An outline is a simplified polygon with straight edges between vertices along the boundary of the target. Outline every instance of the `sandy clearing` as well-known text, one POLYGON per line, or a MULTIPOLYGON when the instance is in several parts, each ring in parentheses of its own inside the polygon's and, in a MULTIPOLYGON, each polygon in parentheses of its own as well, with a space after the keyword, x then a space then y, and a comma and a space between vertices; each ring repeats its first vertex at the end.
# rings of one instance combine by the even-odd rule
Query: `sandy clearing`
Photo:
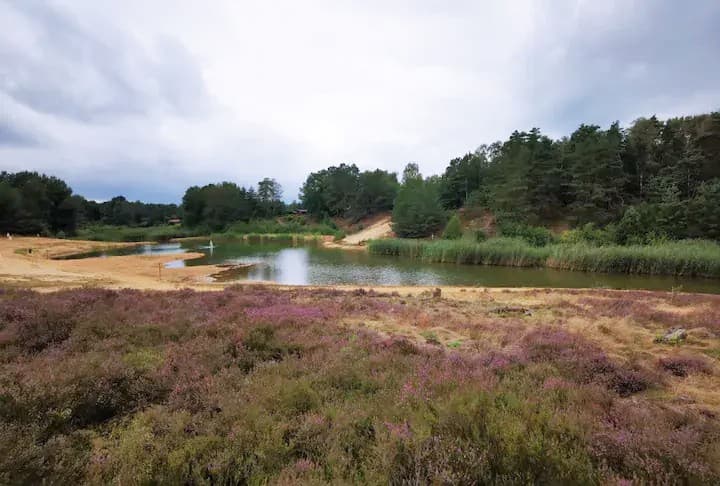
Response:
POLYGON ((366 241, 385 237, 392 233, 391 223, 391 219, 389 216, 378 221, 365 229, 344 238, 340 243, 347 245, 359 245, 366 241))

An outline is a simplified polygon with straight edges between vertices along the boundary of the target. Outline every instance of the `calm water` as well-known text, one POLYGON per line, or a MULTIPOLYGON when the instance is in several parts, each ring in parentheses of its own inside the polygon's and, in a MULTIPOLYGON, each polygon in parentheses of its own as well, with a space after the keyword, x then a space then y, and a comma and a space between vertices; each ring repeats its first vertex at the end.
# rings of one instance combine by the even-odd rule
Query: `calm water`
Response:
POLYGON ((169 267, 215 264, 253 263, 253 267, 232 273, 226 278, 234 280, 261 280, 293 285, 318 284, 392 285, 450 285, 506 287, 614 288, 629 289, 671 290, 675 288, 690 292, 720 293, 720 280, 590 273, 566 271, 542 268, 525 268, 425 263, 416 260, 370 255, 365 252, 323 248, 316 245, 293 246, 289 243, 218 241, 212 250, 207 247, 207 242, 187 241, 181 243, 146 245, 110 251, 84 254, 75 257, 110 256, 128 254, 174 254, 190 251, 204 253, 203 257, 191 260, 179 260, 168 263, 169 267))

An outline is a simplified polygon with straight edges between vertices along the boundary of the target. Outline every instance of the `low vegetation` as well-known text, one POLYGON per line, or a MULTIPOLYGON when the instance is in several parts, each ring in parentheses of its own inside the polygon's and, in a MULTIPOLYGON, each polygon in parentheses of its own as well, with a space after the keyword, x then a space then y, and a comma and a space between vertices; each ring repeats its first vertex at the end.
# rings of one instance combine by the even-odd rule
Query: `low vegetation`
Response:
POLYGON ((720 438, 717 360, 700 352, 717 346, 720 302, 711 296, 570 291, 560 295, 541 292, 476 294, 465 303, 434 298, 311 290, 280 291, 259 287, 238 287, 216 292, 76 290, 45 294, 23 291, 0 291, 0 484, 247 484, 282 483, 459 484, 626 484, 631 483, 708 484, 720 482, 720 438), (653 344, 652 335, 680 318, 691 333, 679 355, 673 347, 653 344), (527 303, 533 312, 494 312, 512 299, 527 303), (653 353, 628 353, 622 343, 653 349, 653 353), (675 402, 676 392, 691 397, 675 402), (706 391, 692 388, 701 379, 706 391))
POLYGON ((288 217, 268 220, 254 220, 246 222, 239 222, 231 224, 225 231, 219 234, 224 236, 253 235, 327 235, 337 236, 343 233, 334 222, 328 218, 319 222, 315 222, 304 217, 298 216, 286 216, 288 217))
POLYGON ((211 235, 216 238, 248 238, 252 239, 261 237, 291 240, 300 236, 312 236, 329 235, 339 238, 344 237, 344 233, 330 220, 319 222, 314 222, 303 217, 287 216, 282 218, 263 220, 256 220, 234 223, 221 232, 212 232, 206 227, 199 227, 189 228, 177 225, 163 225, 144 227, 101 225, 85 227, 77 231, 76 238, 84 240, 128 242, 151 241, 158 242, 167 241, 173 238, 179 238, 211 235))
POLYGON ((76 235, 76 239, 95 241, 128 242, 134 242, 147 241, 158 242, 167 241, 173 238, 200 236, 206 233, 201 229, 192 230, 178 226, 168 225, 163 225, 144 227, 116 226, 105 225, 98 225, 94 226, 87 226, 77 231, 76 235))
POLYGON ((660 242, 650 245, 634 245, 628 246, 612 245, 596 246, 585 243, 565 243, 536 246, 521 238, 498 237, 479 242, 470 239, 452 240, 423 240, 401 239, 372 240, 368 244, 369 251, 374 254, 407 257, 433 262, 531 267, 547 267, 581 271, 638 274, 692 276, 720 278, 720 245, 707 241, 692 241, 660 242))

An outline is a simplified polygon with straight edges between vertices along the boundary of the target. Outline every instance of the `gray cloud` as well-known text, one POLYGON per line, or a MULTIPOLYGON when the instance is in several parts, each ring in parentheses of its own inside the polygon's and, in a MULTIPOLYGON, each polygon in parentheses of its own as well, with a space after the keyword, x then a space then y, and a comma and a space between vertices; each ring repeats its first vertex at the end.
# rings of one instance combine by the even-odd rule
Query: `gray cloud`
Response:
POLYGON ((716 61, 720 46, 720 2, 700 1, 684 4, 666 0, 653 2, 627 2, 619 6, 618 11, 606 17, 600 16, 600 21, 588 12, 577 21, 574 29, 564 30, 556 24, 570 21, 572 9, 554 18, 549 27, 554 30, 533 52, 531 71, 536 96, 546 101, 547 107, 537 113, 544 122, 541 126, 565 133, 582 122, 606 124, 616 119, 626 123, 640 116, 655 114, 666 116, 688 114, 716 109, 720 106, 720 64, 716 61))
POLYGON ((39 170, 66 178, 78 192, 99 200, 121 193, 132 199, 179 201, 186 186, 228 179, 248 186, 267 176, 278 178, 291 199, 308 172, 342 162, 400 171, 407 161, 418 161, 424 174, 439 173, 451 158, 508 135, 513 130, 537 126, 555 137, 567 134, 582 122, 604 124, 650 115, 675 116, 720 108, 720 30, 720 2, 699 0, 686 4, 665 0, 591 2, 586 0, 520 0, 513 2, 370 1, 361 3, 323 0, 311 6, 287 0, 271 3, 220 0, 212 3, 173 0, 106 2, 90 0, 0 1, 0 170, 39 170))
POLYGON ((0 119, 0 147, 4 146, 27 147, 37 146, 38 140, 31 134, 10 123, 6 120, 0 119))
POLYGON ((93 31, 67 12, 43 2, 14 2, 11 7, 16 21, 27 25, 34 41, 31 45, 16 46, 8 38, 0 41, 0 89, 17 102, 33 110, 85 122, 103 121, 124 115, 144 115, 156 109, 189 116, 201 109, 207 102, 202 76, 192 57, 182 45, 170 38, 157 39, 148 50, 129 34, 111 30, 93 31))

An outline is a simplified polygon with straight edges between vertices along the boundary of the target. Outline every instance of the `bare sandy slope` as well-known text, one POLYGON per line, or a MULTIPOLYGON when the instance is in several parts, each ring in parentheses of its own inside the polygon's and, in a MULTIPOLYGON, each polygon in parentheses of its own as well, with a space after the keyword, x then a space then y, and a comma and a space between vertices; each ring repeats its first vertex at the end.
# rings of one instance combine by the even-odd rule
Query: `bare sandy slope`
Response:
POLYGON ((366 241, 385 237, 392 233, 391 224, 391 217, 386 217, 376 222, 363 230, 348 236, 341 241, 342 244, 349 245, 359 245, 366 241))

